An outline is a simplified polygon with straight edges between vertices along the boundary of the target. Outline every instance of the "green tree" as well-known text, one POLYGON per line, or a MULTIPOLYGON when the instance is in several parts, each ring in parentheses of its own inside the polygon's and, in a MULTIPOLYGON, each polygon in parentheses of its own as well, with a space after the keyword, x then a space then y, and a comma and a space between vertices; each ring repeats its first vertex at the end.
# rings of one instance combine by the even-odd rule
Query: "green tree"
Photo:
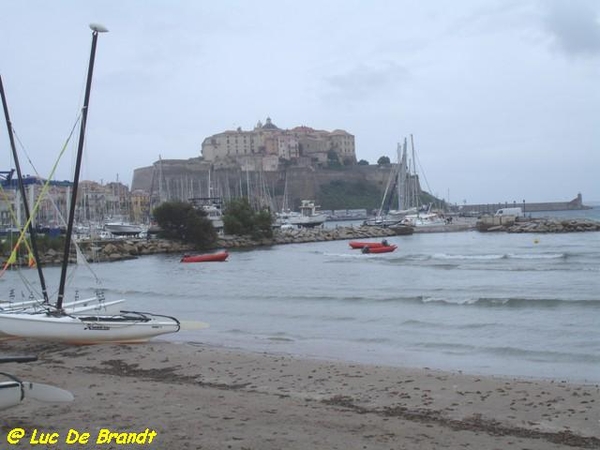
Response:
POLYGON ((255 239, 266 238, 272 237, 272 217, 269 211, 264 210, 259 212, 254 211, 246 198, 242 198, 232 200, 226 204, 223 217, 224 229, 226 234, 242 236, 250 236, 255 239))
POLYGON ((211 222, 204 211, 195 208, 190 203, 182 202, 166 202, 154 209, 153 214, 158 224, 161 229, 160 236, 167 239, 177 240, 191 244, 200 249, 207 248, 214 244, 217 238, 217 234, 211 222))
POLYGON ((362 159, 358 161, 357 165, 361 165, 361 166, 363 165, 368 166, 369 164, 370 163, 366 160, 362 159))
POLYGON ((390 158, 386 156, 382 156, 378 159, 377 163, 379 166, 384 165, 389 165, 390 163, 390 158))
POLYGON ((273 235, 273 218, 271 212, 267 210, 263 210, 256 213, 254 217, 254 237, 261 238, 271 238, 273 235))

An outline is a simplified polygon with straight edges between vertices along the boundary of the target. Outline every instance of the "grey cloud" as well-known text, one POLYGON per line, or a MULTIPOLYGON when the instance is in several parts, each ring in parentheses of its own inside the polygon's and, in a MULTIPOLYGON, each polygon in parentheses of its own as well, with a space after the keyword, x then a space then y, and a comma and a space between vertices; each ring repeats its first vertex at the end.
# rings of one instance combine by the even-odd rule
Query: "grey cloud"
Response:
POLYGON ((333 75, 325 78, 326 91, 324 97, 329 99, 332 98, 339 100, 358 101, 366 99, 382 91, 387 91, 394 88, 394 86, 405 80, 409 77, 409 72, 407 68, 392 62, 388 62, 377 66, 362 63, 342 74, 333 75))
POLYGON ((542 2, 545 9, 544 24, 546 31, 550 33, 559 49, 569 55, 578 56, 589 56, 600 55, 600 3, 594 1, 578 0, 567 1, 554 0, 542 2))

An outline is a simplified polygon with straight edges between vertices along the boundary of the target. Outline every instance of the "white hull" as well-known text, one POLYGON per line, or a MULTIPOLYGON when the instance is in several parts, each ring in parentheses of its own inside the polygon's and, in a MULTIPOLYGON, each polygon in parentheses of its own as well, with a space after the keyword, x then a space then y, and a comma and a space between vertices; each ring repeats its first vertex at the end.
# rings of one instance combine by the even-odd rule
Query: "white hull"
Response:
POLYGON ((423 227, 434 226, 445 225, 446 221, 435 213, 425 213, 425 214, 405 216, 407 217, 402 221, 402 225, 403 224, 415 227, 423 227))
POLYGON ((314 227, 322 225, 326 220, 326 215, 322 214, 318 214, 313 216, 304 216, 292 217, 288 219, 288 223, 295 226, 304 227, 314 227))
POLYGON ((300 212, 286 211, 277 214, 278 222, 280 226, 289 225, 300 227, 314 227, 322 225, 327 219, 327 215, 318 212, 317 207, 313 201, 303 199, 300 208, 300 212))
POLYGON ((384 216, 379 216, 374 218, 368 219, 363 222, 364 225, 369 226, 373 226, 386 227, 396 225, 400 223, 401 219, 397 219, 391 218, 384 216))
POLYGON ((300 213, 291 211, 286 211, 288 212, 275 213, 276 218, 274 223, 274 227, 286 229, 291 228, 296 228, 292 223, 292 218, 297 218, 302 217, 300 213))
MULTIPOLYGON (((123 299, 113 301, 77 306, 65 307, 65 313, 72 315, 84 315, 88 316, 93 315, 115 315, 119 314, 122 304, 126 301, 123 299)), ((10 314, 24 313, 31 314, 44 314, 48 312, 49 308, 28 309, 8 310, 1 311, 10 314)), ((15 337, 5 333, 0 328, 0 340, 6 340, 15 338, 15 337)))
POLYGON ((414 215, 418 214, 418 211, 416 207, 415 207, 404 210, 389 210, 387 214, 390 218, 394 218, 398 220, 398 221, 401 220, 407 216, 414 215))
POLYGON ((6 381, 0 382, 0 410, 6 409, 18 405, 22 400, 22 390, 21 383, 12 380, 10 381, 6 381))
POLYGON ((55 316, 43 314, 9 313, 0 314, 0 331, 13 337, 37 339, 76 344, 91 344, 111 342, 118 343, 143 342, 160 335, 179 331, 180 325, 176 319, 170 317, 153 315, 146 313, 124 312, 122 314, 113 316, 101 316, 97 315, 83 316, 55 316))
POLYGON ((24 401, 27 397, 46 402, 69 402, 74 399, 73 395, 68 391, 52 386, 38 383, 34 383, 19 380, 9 375, 10 380, 0 382, 0 410, 7 409, 18 405, 24 401))
POLYGON ((105 223, 104 228, 112 234, 117 236, 122 235, 136 235, 142 233, 143 230, 141 226, 133 224, 123 223, 118 223, 114 222, 112 223, 105 223))

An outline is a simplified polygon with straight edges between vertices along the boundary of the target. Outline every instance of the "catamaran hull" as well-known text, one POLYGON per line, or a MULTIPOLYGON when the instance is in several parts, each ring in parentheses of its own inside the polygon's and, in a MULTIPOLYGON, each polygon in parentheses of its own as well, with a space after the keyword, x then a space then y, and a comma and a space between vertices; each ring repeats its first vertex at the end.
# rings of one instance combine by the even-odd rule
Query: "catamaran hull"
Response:
MULTIPOLYGON (((81 300, 68 304, 64 309, 67 314, 74 315, 115 315, 119 314, 121 306, 125 301, 124 299, 120 299, 106 302, 99 302, 88 304, 86 304, 81 300)), ((18 313, 37 314, 45 315, 48 311, 48 307, 42 308, 39 303, 37 305, 24 308, 0 308, 3 313, 7 313, 14 314, 18 313)), ((18 337, 7 334, 0 329, 0 341, 14 339, 18 337)))
POLYGON ((18 405, 23 402, 26 398, 32 398, 39 401, 56 403, 69 402, 74 399, 73 394, 70 392, 54 386, 38 383, 34 383, 27 381, 21 381, 11 375, 5 374, 12 380, 0 382, 0 410, 7 409, 18 405))
POLYGON ((34 339, 75 344, 122 343, 132 343, 143 342, 160 335, 179 331, 180 325, 176 319, 165 316, 142 315, 98 316, 83 317, 79 316, 57 316, 34 314, 7 313, 0 315, 0 332, 13 337, 34 339))
POLYGON ((18 405, 23 399, 22 388, 21 383, 14 381, 5 381, 0 383, 0 410, 6 409, 18 405))

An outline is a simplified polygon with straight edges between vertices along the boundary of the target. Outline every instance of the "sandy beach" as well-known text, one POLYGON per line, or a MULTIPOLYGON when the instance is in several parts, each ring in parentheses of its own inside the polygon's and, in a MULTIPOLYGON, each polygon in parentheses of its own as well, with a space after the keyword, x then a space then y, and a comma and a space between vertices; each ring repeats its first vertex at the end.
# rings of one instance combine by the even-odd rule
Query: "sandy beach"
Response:
POLYGON ((1 370, 28 380, 52 384, 70 390, 75 396, 74 402, 56 405, 29 400, 16 407, 2 412, 0 448, 6 448, 10 430, 21 428, 26 432, 17 448, 30 448, 33 433, 58 432, 56 448, 132 448, 136 447, 191 449, 437 449, 441 448, 520 449, 600 448, 600 390, 598 385, 576 385, 557 380, 521 380, 448 373, 427 369, 397 368, 295 358, 285 355, 259 354, 198 344, 178 344, 160 341, 136 345, 105 345, 77 347, 14 340, 0 343, 0 355, 37 354, 39 361, 23 364, 3 364, 1 370), (139 443, 120 445, 117 441, 127 435, 114 434, 111 443, 105 442, 109 433, 138 433, 139 443), (88 444, 65 445, 65 441, 88 432, 88 444), (155 435, 150 443, 148 437, 154 430, 155 435))

